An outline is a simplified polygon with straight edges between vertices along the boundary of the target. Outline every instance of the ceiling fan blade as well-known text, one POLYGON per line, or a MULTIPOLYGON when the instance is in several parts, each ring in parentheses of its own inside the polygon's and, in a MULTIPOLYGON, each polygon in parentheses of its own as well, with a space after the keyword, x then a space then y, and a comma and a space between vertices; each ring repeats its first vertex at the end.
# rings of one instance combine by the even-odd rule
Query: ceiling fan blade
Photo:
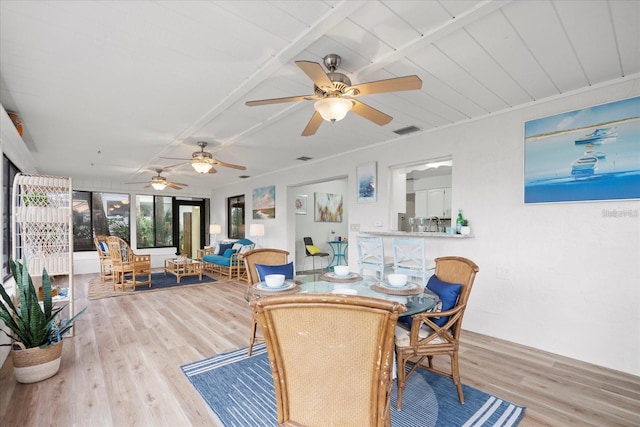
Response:
POLYGON ((309 136, 314 135, 320 126, 322 124, 323 120, 322 116, 316 110, 305 128, 302 134, 302 136, 309 136))
MULTIPOLYGON (((171 169, 181 166, 190 162, 191 161, 187 161, 167 166, 162 167, 162 171, 168 171, 171 169)), ((162 158, 165 159, 183 160, 187 160, 185 159, 167 158, 162 158)))
POLYGON ((354 105, 351 111, 381 126, 387 124, 393 120, 394 118, 380 111, 361 102, 354 99, 350 100, 354 103, 354 105))
POLYGON ((212 166, 210 170, 209 169, 208 173, 211 174, 217 173, 217 170, 212 166))
POLYGON ((360 96, 380 93, 400 91, 413 90, 422 89, 422 81, 418 76, 413 75, 411 76, 401 77, 376 81, 351 86, 346 90, 347 94, 349 90, 357 89, 359 93, 353 96, 360 96))
POLYGON ((177 160, 179 160, 188 161, 192 159, 181 158, 167 157, 166 157, 158 157, 162 159, 177 160))
POLYGON ((307 61, 294 61, 302 70, 314 83, 318 87, 326 92, 334 89, 333 83, 327 75, 321 65, 315 62, 307 61))
POLYGON ((149 184, 145 185, 144 189, 145 188, 151 187, 151 183, 147 183, 149 184))
POLYGON ((181 186, 177 185, 176 184, 176 183, 167 182, 166 185, 167 187, 172 188, 177 190, 181 190, 182 188, 181 186))
POLYGON ((171 184, 183 187, 186 187, 190 185, 184 183, 170 182, 171 184))
POLYGON ((313 99, 318 97, 314 94, 312 95, 305 95, 289 97, 279 98, 266 99, 262 100, 249 101, 245 102, 245 105, 250 106, 256 106, 272 104, 292 102, 303 101, 309 99, 313 99))
POLYGON ((240 170, 246 170, 246 167, 244 166, 232 164, 220 161, 220 160, 215 159, 211 162, 214 164, 225 167, 232 168, 240 170))
POLYGON ((146 184, 150 182, 148 181, 144 181, 142 182, 128 182, 124 184, 146 184))

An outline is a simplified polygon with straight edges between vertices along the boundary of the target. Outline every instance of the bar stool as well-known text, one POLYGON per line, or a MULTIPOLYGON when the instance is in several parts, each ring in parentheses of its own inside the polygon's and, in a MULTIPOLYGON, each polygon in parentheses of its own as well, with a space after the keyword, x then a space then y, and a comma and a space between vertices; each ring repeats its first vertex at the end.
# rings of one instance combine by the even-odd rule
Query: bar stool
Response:
POLYGON ((384 241, 382 237, 370 236, 357 236, 356 240, 358 248, 360 275, 364 277, 364 270, 370 270, 374 271, 378 280, 384 280, 385 274, 385 270, 393 268, 394 262, 392 257, 385 257, 384 252, 384 241))
POLYGON ((426 250, 425 239, 421 238, 395 238, 393 241, 394 267, 395 273, 407 274, 409 276, 420 280, 424 287, 428 280, 435 271, 435 260, 426 260, 426 250))

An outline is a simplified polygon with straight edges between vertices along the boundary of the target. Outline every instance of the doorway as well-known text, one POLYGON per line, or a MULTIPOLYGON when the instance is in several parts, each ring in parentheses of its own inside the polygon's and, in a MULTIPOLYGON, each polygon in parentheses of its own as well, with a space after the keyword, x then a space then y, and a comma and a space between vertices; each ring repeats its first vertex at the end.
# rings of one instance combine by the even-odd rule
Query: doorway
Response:
POLYGON ((205 240, 205 204, 204 200, 192 200, 174 199, 174 204, 173 211, 178 213, 174 217, 174 242, 176 242, 177 254, 186 254, 190 259, 197 255, 197 251, 202 248, 205 240))

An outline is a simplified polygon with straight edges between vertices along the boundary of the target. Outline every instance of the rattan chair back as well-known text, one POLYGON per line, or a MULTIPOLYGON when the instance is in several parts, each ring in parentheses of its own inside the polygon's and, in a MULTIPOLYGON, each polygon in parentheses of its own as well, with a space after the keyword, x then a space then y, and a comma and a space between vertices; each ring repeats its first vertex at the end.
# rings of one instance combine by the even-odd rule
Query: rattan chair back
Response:
POLYGON ((261 248, 245 252, 244 255, 244 261, 247 272, 248 281, 250 286, 260 281, 255 266, 256 264, 265 265, 282 265, 287 264, 289 252, 284 250, 272 248, 261 248))
POLYGON ((278 418, 279 425, 330 426, 390 426, 390 399, 392 387, 393 337, 398 316, 407 309, 400 303, 367 297, 326 294, 295 294, 271 296, 254 300, 252 305, 264 331, 275 386, 278 418))

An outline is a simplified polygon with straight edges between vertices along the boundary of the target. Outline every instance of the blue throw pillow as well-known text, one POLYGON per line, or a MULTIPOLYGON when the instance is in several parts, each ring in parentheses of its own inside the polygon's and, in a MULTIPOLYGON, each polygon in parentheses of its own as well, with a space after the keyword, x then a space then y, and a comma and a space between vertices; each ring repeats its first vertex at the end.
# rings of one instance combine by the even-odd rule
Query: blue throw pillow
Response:
MULTIPOLYGON (((426 288, 437 294, 442 302, 442 311, 446 311, 451 309, 456 305, 461 289, 461 284, 453 284, 442 281, 434 274, 429 280, 426 288)), ((448 320, 448 316, 444 317, 430 319, 438 326, 444 326, 448 320)))
POLYGON ((236 251, 236 250, 229 248, 224 251, 223 256, 226 258, 230 258, 236 251))
POLYGON ((225 243, 220 243, 219 245, 219 249, 218 254, 223 255, 227 249, 228 249, 232 248, 233 244, 234 243, 223 244, 225 243))
POLYGON ((285 279, 290 279, 290 280, 294 278, 294 269, 293 262, 282 265, 268 265, 254 264, 260 281, 264 281, 264 277, 269 274, 283 274, 285 277, 285 279))

